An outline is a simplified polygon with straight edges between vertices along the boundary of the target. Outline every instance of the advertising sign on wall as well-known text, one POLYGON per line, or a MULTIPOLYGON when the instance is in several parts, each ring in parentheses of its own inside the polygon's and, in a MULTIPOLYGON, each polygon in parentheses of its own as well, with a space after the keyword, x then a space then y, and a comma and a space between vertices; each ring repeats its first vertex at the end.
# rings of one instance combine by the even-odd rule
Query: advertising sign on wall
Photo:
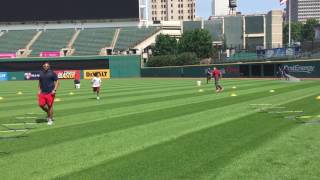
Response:
POLYGON ((0 81, 7 81, 8 79, 8 73, 6 72, 0 72, 0 81))
POLYGON ((16 54, 14 53, 0 53, 0 58, 16 58, 16 54))
POLYGON ((102 79, 110 79, 110 70, 108 69, 101 69, 99 70, 85 70, 84 73, 84 79, 92 79, 94 77, 94 73, 98 73, 99 77, 102 79))
POLYGON ((300 73, 311 74, 315 72, 316 66, 312 65, 301 65, 295 64, 297 65, 285 65, 284 68, 287 68, 289 71, 289 73, 300 73))
POLYGON ((57 75, 59 79, 74 79, 76 75, 76 74, 80 74, 80 70, 57 70, 55 71, 54 71, 57 75))
POLYGON ((40 55, 40 57, 60 57, 61 56, 60 52, 56 51, 44 51, 46 52, 41 52, 40 55))
POLYGON ((24 75, 25 80, 38 80, 40 76, 40 73, 38 72, 25 72, 24 75))

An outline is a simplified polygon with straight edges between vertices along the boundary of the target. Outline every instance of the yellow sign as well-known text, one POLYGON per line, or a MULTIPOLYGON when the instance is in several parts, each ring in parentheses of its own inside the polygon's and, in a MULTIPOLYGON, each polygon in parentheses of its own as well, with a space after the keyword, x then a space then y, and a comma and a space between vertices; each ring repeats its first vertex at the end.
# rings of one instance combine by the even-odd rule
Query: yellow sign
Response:
POLYGON ((99 70, 84 70, 84 79, 88 80, 93 78, 94 77, 94 73, 98 73, 99 77, 102 79, 110 79, 110 70, 108 69, 101 69, 99 70))

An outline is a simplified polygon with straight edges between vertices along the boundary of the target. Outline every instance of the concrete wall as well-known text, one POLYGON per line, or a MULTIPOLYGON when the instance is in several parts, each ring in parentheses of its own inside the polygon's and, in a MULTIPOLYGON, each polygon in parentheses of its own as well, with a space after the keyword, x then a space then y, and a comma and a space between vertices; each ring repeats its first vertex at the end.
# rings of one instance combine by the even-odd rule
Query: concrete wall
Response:
POLYGON ((267 15, 266 22, 267 20, 266 27, 267 25, 266 30, 267 30, 266 39, 267 48, 275 48, 282 47, 283 43, 283 15, 281 10, 273 10, 275 11, 270 11, 267 15))

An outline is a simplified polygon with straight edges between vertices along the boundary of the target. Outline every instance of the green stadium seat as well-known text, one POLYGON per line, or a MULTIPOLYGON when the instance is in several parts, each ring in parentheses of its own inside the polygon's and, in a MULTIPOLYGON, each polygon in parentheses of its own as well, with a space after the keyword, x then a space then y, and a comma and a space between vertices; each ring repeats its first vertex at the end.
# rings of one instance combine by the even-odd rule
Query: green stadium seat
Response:
POLYGON ((101 49, 108 46, 111 46, 112 41, 116 30, 116 28, 93 28, 91 29, 85 29, 81 31, 73 46, 74 50, 75 48, 75 52, 73 55, 79 56, 94 55, 99 55, 101 49))
POLYGON ((31 48, 32 52, 31 51, 31 56, 39 56, 41 52, 48 51, 59 51, 67 46, 75 31, 74 29, 57 29, 53 30, 48 30, 44 31, 34 44, 33 44, 31 48))
POLYGON ((122 28, 119 35, 115 48, 116 51, 120 51, 127 50, 130 48, 131 48, 144 40, 152 35, 157 32, 157 28, 153 27, 146 28, 130 27, 125 27, 127 28, 122 28))
POLYGON ((242 62, 251 61, 260 60, 262 59, 259 59, 256 53, 257 52, 237 52, 237 53, 233 55, 226 60, 229 62, 240 62, 238 61, 242 62))
POLYGON ((36 34, 38 32, 35 30, 11 30, 13 31, 5 32, 0 38, 0 52, 12 52, 12 53, 16 52, 20 49, 24 49, 36 34))

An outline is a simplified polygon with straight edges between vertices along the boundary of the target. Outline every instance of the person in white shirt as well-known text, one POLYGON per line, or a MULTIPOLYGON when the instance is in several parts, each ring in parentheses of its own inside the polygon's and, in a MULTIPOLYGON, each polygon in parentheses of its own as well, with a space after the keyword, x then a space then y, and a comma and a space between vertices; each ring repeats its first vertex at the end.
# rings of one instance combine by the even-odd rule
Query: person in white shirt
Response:
POLYGON ((101 78, 100 78, 98 73, 96 73, 98 72, 94 73, 94 76, 92 80, 91 81, 94 94, 95 92, 96 94, 96 99, 99 100, 100 98, 99 96, 101 84, 102 83, 101 78))

